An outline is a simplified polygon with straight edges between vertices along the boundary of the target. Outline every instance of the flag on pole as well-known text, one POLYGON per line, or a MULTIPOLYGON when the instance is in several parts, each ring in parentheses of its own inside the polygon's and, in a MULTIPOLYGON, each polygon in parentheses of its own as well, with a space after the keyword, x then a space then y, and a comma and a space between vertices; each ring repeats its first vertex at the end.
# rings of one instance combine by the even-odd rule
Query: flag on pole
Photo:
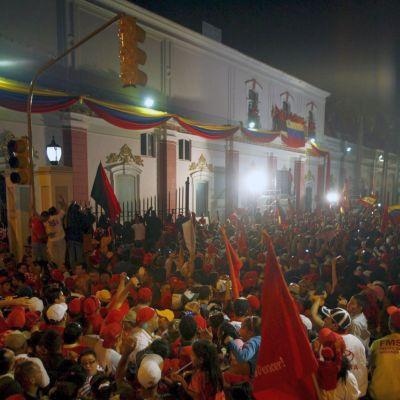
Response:
POLYGON ((121 212, 120 205, 115 195, 112 187, 109 181, 105 171, 100 161, 97 171, 96 175, 91 192, 91 196, 95 201, 98 204, 103 208, 106 214, 110 219, 113 223, 117 219, 121 212))
POLYGON ((376 203, 377 201, 376 197, 369 196, 365 196, 365 197, 359 199, 359 203, 363 206, 367 208, 373 207, 376 203))
POLYGON ((221 228, 221 232, 225 243, 227 260, 228 260, 230 271, 230 275, 232 286, 233 298, 235 299, 239 297, 242 290, 242 287, 240 281, 240 270, 242 267, 242 263, 237 254, 235 250, 232 246, 228 239, 224 228, 221 228))
POLYGON ((289 400, 316 400, 317 396, 313 381, 313 376, 316 372, 318 366, 307 337, 294 301, 289 292, 276 257, 274 248, 270 236, 265 232, 268 249, 263 288, 262 307, 262 337, 255 375, 254 384, 254 397, 258 400, 270 399, 289 400))

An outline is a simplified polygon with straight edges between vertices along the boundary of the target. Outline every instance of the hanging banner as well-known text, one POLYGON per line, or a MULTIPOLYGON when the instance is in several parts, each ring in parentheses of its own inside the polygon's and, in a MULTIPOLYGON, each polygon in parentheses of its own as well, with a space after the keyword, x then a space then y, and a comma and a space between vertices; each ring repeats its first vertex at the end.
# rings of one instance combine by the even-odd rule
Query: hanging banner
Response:
MULTIPOLYGON (((70 96, 65 93, 57 91, 38 89, 34 91, 32 107, 32 113, 46 113, 67 108, 79 100, 79 96, 70 96)), ((29 91, 28 86, 11 80, 0 78, 0 106, 16 111, 25 112, 27 111, 27 104, 29 91)))
POLYGON ((86 98, 82 99, 88 107, 100 117, 113 125, 126 129, 137 130, 150 129, 160 125, 170 119, 172 115, 167 113, 162 112, 145 108, 119 104, 107 102, 86 98))
POLYGON ((204 138, 213 140, 218 139, 223 139, 232 136, 239 128, 238 126, 228 125, 207 125, 203 124, 178 116, 174 116, 177 122, 189 132, 195 135, 200 136, 204 138))
POLYGON ((243 126, 241 126, 241 130, 242 134, 250 140, 255 142, 264 143, 269 143, 276 139, 276 138, 280 136, 280 132, 265 130, 252 129, 248 129, 243 126))

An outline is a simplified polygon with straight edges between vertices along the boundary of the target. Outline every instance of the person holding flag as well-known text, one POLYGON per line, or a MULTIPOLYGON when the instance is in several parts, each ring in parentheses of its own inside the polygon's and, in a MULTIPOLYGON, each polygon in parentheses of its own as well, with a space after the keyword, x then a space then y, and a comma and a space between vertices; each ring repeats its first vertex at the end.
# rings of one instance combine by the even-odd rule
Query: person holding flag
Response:
POLYGON ((297 308, 285 282, 270 236, 264 232, 268 253, 265 267, 264 280, 262 291, 262 313, 261 342, 255 374, 254 383, 254 397, 258 400, 268 399, 293 400, 313 400, 318 398, 319 389, 316 382, 317 362, 311 348, 297 308))

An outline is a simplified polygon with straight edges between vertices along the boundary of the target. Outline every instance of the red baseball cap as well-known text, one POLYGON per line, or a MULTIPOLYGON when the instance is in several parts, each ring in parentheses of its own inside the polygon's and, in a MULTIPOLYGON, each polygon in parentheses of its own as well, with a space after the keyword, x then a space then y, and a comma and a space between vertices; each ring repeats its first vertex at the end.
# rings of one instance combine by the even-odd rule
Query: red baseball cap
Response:
POLYGON ((25 325, 26 322, 25 311, 23 307, 15 307, 8 316, 6 320, 6 322, 9 328, 13 328, 22 329, 25 325))
POLYGON ((387 313, 389 314, 390 318, 390 322, 393 327, 397 330, 399 330, 400 328, 400 308, 393 306, 391 306, 387 308, 387 313))
POLYGON ((249 295, 248 297, 247 295, 247 299, 251 308, 256 311, 260 309, 260 301, 257 296, 253 295, 249 295))
POLYGON ((100 305, 100 301, 94 296, 89 296, 91 297, 87 298, 83 301, 82 308, 83 311, 86 316, 88 316, 93 314, 99 309, 100 305))
POLYGON ((149 321, 156 315, 156 311, 153 308, 149 307, 144 307, 140 309, 139 309, 136 316, 136 323, 139 324, 145 323, 149 321))
POLYGON ((106 348, 112 348, 115 344, 117 338, 118 338, 122 331, 122 325, 119 323, 113 322, 103 327, 100 333, 100 336, 103 340, 103 347, 106 348))
POLYGON ((70 314, 74 316, 80 314, 82 311, 83 298, 73 298, 68 304, 68 310, 70 314))
POLYGON ((142 303, 146 303, 151 302, 153 294, 151 289, 146 287, 144 287, 139 289, 137 298, 138 302, 142 303))

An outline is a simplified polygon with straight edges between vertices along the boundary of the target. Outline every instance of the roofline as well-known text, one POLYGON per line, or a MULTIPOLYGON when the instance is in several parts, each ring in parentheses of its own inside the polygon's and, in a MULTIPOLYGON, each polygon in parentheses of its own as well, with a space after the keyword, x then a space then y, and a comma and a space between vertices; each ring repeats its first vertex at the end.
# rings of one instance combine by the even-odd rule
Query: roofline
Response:
POLYGON ((262 74, 266 74, 279 81, 285 84, 289 83, 297 88, 311 93, 325 99, 330 96, 330 93, 319 88, 260 61, 250 57, 232 48, 185 27, 170 20, 125 0, 85 0, 85 1, 96 5, 113 12, 123 12, 137 17, 141 23, 167 35, 204 49, 219 56, 223 56, 241 64, 248 68, 257 70, 262 74))

